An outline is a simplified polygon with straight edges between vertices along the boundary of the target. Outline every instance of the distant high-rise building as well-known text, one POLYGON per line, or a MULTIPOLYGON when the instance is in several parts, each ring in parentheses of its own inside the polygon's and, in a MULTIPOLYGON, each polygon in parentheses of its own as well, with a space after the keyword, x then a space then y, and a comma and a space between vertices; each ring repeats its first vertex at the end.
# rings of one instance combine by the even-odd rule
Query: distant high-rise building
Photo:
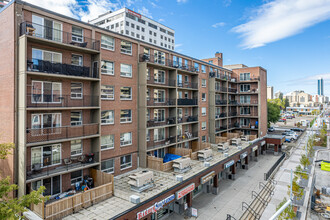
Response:
POLYGON ((319 78, 321 79, 318 79, 318 95, 322 95, 323 97, 324 93, 324 89, 323 78, 319 78))
POLYGON ((274 97, 273 86, 267 86, 267 99, 273 99, 274 97))
POLYGON ((283 98, 283 93, 281 91, 277 91, 274 96, 276 97, 274 98, 283 98))

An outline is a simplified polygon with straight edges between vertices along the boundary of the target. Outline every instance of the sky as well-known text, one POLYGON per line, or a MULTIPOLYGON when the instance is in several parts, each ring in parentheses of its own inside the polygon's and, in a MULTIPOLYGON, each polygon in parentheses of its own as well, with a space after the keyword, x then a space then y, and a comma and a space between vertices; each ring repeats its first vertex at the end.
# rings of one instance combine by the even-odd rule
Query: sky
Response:
POLYGON ((159 22, 175 30, 176 51, 199 59, 213 57, 216 52, 222 52, 224 56, 224 65, 242 63, 248 66, 261 66, 268 70, 268 85, 273 86, 275 92, 279 90, 285 94, 295 90, 303 90, 308 93, 317 94, 317 78, 324 77, 324 93, 330 97, 330 0, 121 0, 25 0, 30 3, 85 21, 90 20, 107 11, 127 7, 159 22))

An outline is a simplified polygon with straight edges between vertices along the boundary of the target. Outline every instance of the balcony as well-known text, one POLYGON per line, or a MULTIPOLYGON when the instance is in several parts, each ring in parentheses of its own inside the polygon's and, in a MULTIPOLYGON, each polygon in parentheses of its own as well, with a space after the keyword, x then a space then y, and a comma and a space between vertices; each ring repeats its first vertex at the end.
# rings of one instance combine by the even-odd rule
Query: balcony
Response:
POLYGON ((241 114, 238 116, 243 117, 258 117, 258 114, 254 113, 247 113, 245 114, 241 114))
POLYGON ((216 86, 215 89, 216 92, 227 92, 227 87, 220 87, 216 86))
POLYGON ((159 98, 155 98, 147 100, 147 106, 175 106, 175 99, 171 99, 159 98))
POLYGON ((186 82, 178 82, 177 85, 179 88, 183 88, 194 89, 198 89, 198 83, 186 82))
POLYGON ((147 143, 147 147, 148 149, 146 150, 150 150, 166 146, 176 143, 176 139, 175 136, 173 137, 165 138, 164 140, 158 141, 148 141, 147 143))
POLYGON ((87 49, 96 51, 100 51, 100 41, 90 38, 82 36, 78 36, 74 34, 69 32, 65 32, 61 30, 57 29, 26 21, 20 24, 20 36, 25 35, 46 40, 48 41, 46 42, 53 42, 58 45, 59 44, 63 44, 68 46, 69 47, 74 47, 74 48, 79 50, 80 49, 85 50, 87 49))
POLYGON ((198 116, 189 116, 187 117, 178 117, 178 123, 184 123, 197 122, 198 120, 198 116))
POLYGON ((193 139, 198 138, 198 132, 191 132, 193 133, 189 132, 184 132, 186 133, 182 135, 178 135, 177 137, 178 139, 178 143, 179 142, 187 141, 193 139))
POLYGON ((238 105, 238 102, 235 100, 229 100, 229 105, 238 105))
POLYGON ((237 116, 237 112, 231 112, 229 115, 229 117, 233 117, 237 116))
POLYGON ((196 99, 178 99, 177 101, 177 105, 198 105, 198 100, 196 99))
POLYGON ((222 126, 220 127, 216 127, 215 130, 217 132, 219 132, 227 130, 227 126, 222 126))
POLYGON ((260 81, 260 77, 255 77, 253 78, 249 78, 241 79, 240 77, 239 82, 257 81, 260 81))
POLYGON ((215 104, 218 105, 227 105, 227 100, 215 100, 215 104))
POLYGON ((76 98, 72 98, 71 95, 58 95, 52 94, 54 95, 48 94, 28 94, 27 97, 27 108, 55 108, 76 107, 98 107, 99 105, 99 96, 93 96, 83 95, 83 97, 78 99, 76 98))
POLYGON ((98 68, 95 67, 91 72, 91 67, 81 66, 52 62, 44 60, 32 59, 27 61, 27 71, 32 72, 37 72, 51 74, 55 74, 59 76, 63 75, 64 76, 84 77, 89 78, 98 78, 98 68))
POLYGON ((258 93, 258 89, 256 88, 249 90, 242 91, 241 89, 240 93, 247 93, 251 94, 258 93))
POLYGON ((97 165, 99 160, 99 153, 87 153, 89 154, 84 154, 76 156, 73 156, 62 159, 50 160, 52 159, 49 157, 37 158, 33 158, 34 162, 36 160, 43 162, 27 166, 27 180, 32 180, 38 178, 43 178, 52 175, 57 175, 61 173, 70 172, 73 170, 82 169, 97 165))
POLYGON ((249 102, 241 102, 237 104, 241 105, 258 105, 258 101, 257 100, 253 100, 249 102))
POLYGON ((228 92, 233 93, 237 93, 237 89, 233 88, 228 88, 228 92))
POLYGON ((27 142, 28 143, 34 143, 51 141, 55 140, 68 139, 73 138, 90 136, 99 134, 99 124, 95 123, 93 124, 88 124, 77 126, 56 127, 46 128, 41 128, 33 129, 29 128, 26 130, 27 134, 26 136, 27 142))
POLYGON ((233 124, 229 124, 228 129, 235 129, 240 127, 239 122, 238 124, 237 122, 233 124))
POLYGON ((224 118, 227 117, 227 113, 219 113, 221 114, 216 114, 215 117, 216 119, 220 118, 224 118))
POLYGON ((168 117, 170 118, 158 119, 156 118, 148 120, 147 123, 147 127, 152 127, 163 126, 176 124, 176 118, 174 117, 168 117))
POLYGON ((147 84, 149 84, 159 86, 166 86, 175 87, 175 83, 176 81, 172 79, 167 79, 167 80, 163 78, 159 78, 149 77, 147 80, 147 84))

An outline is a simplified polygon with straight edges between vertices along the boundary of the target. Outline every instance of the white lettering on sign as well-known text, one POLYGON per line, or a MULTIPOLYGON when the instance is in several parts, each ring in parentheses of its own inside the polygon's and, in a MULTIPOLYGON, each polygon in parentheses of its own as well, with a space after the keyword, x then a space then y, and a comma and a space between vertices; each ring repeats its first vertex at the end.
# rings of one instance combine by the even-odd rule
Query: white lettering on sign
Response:
POLYGON ((180 199, 186 195, 191 192, 195 189, 195 184, 193 183, 189 185, 183 189, 177 192, 176 193, 176 199, 180 199))
POLYGON ((240 155, 240 159, 244 159, 248 154, 249 153, 245 152, 244 153, 240 155))
POLYGON ((236 162, 233 160, 230 161, 224 164, 225 169, 228 168, 234 164, 236 162))
POLYGON ((215 171, 213 171, 208 174, 202 177, 201 178, 201 184, 203 184, 207 182, 214 177, 212 176, 215 176, 215 171))

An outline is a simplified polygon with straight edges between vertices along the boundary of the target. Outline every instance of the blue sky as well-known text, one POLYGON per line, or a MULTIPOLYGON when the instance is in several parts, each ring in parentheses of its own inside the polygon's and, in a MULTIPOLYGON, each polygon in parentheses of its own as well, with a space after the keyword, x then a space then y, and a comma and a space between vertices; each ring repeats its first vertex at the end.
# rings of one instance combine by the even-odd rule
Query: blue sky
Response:
POLYGON ((330 90, 328 86, 330 82, 330 0, 215 0, 126 0, 122 1, 116 0, 42 0, 27 0, 27 1, 85 21, 94 18, 99 14, 109 10, 115 10, 125 6, 131 9, 141 13, 174 29, 176 34, 176 51, 198 58, 205 58, 212 57, 216 51, 224 53, 224 64, 230 64, 243 63, 249 66, 262 66, 268 70, 268 85, 273 85, 275 91, 280 90, 285 93, 295 90, 303 90, 314 95, 317 91, 317 79, 322 76, 325 82, 325 94, 330 96, 330 90))

